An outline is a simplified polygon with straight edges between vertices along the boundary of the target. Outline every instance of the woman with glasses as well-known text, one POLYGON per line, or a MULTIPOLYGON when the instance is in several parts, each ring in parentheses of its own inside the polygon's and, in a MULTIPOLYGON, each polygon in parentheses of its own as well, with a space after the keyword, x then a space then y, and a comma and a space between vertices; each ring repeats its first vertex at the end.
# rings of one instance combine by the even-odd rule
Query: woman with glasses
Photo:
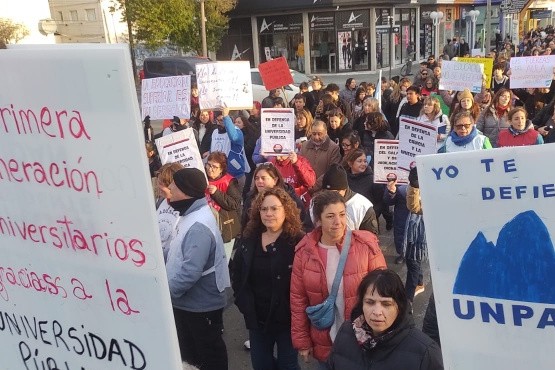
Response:
POLYGON ((361 143, 361 141, 357 131, 353 131, 345 133, 341 139, 341 150, 343 151, 343 155, 344 159, 351 151, 358 149, 361 143))
POLYGON ((467 111, 463 111, 456 115, 453 119, 452 129, 443 146, 438 151, 438 153, 443 153, 469 151, 475 150, 488 149, 492 148, 489 138, 479 132, 475 124, 474 119, 471 113, 467 111))
POLYGON ((323 190, 313 198, 313 213, 318 227, 302 239, 296 247, 291 280, 291 334, 294 347, 298 349, 301 356, 306 362, 312 355, 319 363, 319 369, 326 369, 326 361, 337 333, 343 322, 349 318, 356 301, 356 289, 363 277, 369 272, 386 266, 384 257, 379 247, 377 237, 371 232, 360 230, 348 231, 345 201, 337 191, 323 190), (341 277, 333 309, 335 318, 331 327, 318 329, 311 322, 306 312, 306 307, 320 304, 328 297, 337 271, 341 253, 347 242, 349 247, 341 277))
POLYGON ((432 94, 437 94, 438 92, 438 85, 434 77, 427 77, 424 84, 424 85, 421 90, 421 95, 424 96, 429 96, 432 94))
POLYGON ((249 331, 251 363, 254 370, 280 369, 287 370, 299 370, 298 355, 292 344, 291 335, 290 284, 295 247, 303 236, 299 209, 289 195, 281 188, 277 187, 259 192, 252 204, 249 220, 241 236, 237 241, 235 254, 230 266, 231 278, 235 299, 235 303, 244 317, 246 326, 249 331), (274 358, 274 349, 277 345, 277 358, 274 358))
POLYGON ((239 212, 242 199, 237 180, 227 172, 227 158, 225 154, 220 152, 212 152, 208 157, 205 167, 208 180, 208 186, 206 190, 206 194, 208 202, 211 207, 218 215, 219 226, 224 244, 226 255, 229 261, 235 237, 240 233, 239 212))
POLYGON ((257 166, 253 175, 253 188, 247 195, 244 201, 243 212, 241 216, 241 226, 243 231, 249 220, 251 206, 257 195, 265 190, 276 188, 281 188, 286 191, 293 200, 299 209, 302 222, 305 230, 311 230, 312 228, 310 217, 308 217, 302 200, 297 195, 293 187, 285 182, 280 172, 272 162, 266 162, 257 166))

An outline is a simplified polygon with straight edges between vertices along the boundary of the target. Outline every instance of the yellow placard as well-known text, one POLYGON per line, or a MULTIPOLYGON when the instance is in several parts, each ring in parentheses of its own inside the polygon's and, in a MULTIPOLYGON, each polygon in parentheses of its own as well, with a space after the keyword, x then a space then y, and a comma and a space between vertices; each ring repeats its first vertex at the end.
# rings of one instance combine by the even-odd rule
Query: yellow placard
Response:
POLYGON ((456 60, 460 62, 475 63, 480 63, 484 64, 484 72, 486 76, 486 87, 489 88, 491 87, 492 76, 493 70, 493 66, 494 62, 492 58, 460 57, 456 60))

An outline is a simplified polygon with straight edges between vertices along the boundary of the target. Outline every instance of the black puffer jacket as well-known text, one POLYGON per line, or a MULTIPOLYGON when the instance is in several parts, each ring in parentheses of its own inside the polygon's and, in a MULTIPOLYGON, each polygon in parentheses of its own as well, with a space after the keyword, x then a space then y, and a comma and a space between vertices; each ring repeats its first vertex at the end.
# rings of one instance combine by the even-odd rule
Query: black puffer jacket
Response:
POLYGON ((407 315, 400 324, 401 331, 388 340, 379 344, 368 352, 364 351, 358 343, 350 319, 344 323, 337 334, 328 362, 329 368, 333 370, 402 370, 443 370, 443 364, 441 350, 435 342, 415 327, 411 317, 407 315))

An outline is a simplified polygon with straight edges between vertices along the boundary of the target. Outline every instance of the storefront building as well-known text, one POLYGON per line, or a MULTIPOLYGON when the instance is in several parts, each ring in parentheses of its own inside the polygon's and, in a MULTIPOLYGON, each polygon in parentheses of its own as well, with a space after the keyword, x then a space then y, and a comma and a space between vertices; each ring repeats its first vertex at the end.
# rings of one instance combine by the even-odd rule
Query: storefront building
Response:
MULTIPOLYGON (((381 0, 368 1, 358 0, 284 0, 276 1, 258 0, 241 0, 232 15, 229 32, 217 54, 217 60, 248 60, 253 67, 270 59, 282 56, 286 58, 290 68, 314 74, 356 71, 371 71, 403 65, 409 57, 414 61, 424 60, 431 54, 439 55, 448 39, 465 37, 467 41, 473 40, 476 45, 482 43, 484 50, 489 48, 480 36, 485 23, 486 8, 484 0, 448 3, 412 2, 405 0, 394 0, 385 2, 381 0), (476 21, 476 35, 471 37, 472 25, 468 12, 473 9, 480 9, 480 15, 476 21), (430 16, 431 11, 442 11, 444 15, 436 28, 430 16), (434 39, 439 38, 439 50, 434 50, 434 39)), ((493 32, 500 27, 499 0, 493 0, 491 23, 493 32)))

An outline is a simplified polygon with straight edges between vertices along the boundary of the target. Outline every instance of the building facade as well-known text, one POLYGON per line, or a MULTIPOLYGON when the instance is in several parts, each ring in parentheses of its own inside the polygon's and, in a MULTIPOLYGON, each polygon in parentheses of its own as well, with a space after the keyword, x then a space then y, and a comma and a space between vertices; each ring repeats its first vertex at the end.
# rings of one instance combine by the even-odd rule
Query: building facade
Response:
POLYGON ((499 7, 501 0, 492 0, 490 44, 481 36, 486 23, 486 0, 464 1, 421 1, 395 0, 390 1, 336 0, 281 0, 276 2, 263 0, 240 0, 236 9, 232 14, 229 31, 217 55, 217 60, 248 60, 253 67, 274 57, 285 56, 291 69, 303 69, 308 73, 328 73, 364 70, 374 71, 378 69, 403 65, 411 55, 413 60, 422 60, 431 54, 440 54, 448 39, 464 37, 468 41, 472 41, 472 48, 479 49, 484 52, 495 46, 495 33, 503 25, 503 15, 499 7), (430 16, 432 11, 442 11, 444 15, 436 29, 430 16), (469 14, 472 9, 481 11, 474 24, 469 14), (304 68, 299 68, 299 51, 303 51, 304 68), (434 49, 434 39, 439 38, 439 50, 434 49), (302 40, 304 50, 298 47, 302 40), (472 34, 475 26, 476 34, 472 34))

